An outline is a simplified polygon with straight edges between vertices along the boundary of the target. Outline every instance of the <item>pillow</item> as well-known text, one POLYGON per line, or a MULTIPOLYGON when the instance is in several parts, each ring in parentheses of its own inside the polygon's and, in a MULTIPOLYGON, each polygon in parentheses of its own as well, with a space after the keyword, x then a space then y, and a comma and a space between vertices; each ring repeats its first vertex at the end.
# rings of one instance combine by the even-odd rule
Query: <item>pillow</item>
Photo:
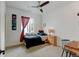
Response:
POLYGON ((44 31, 42 30, 37 31, 40 33, 44 33, 44 31))
POLYGON ((24 35, 29 36, 30 36, 30 33, 27 33, 24 35))
POLYGON ((36 36, 38 34, 32 33, 26 33, 26 36, 36 36))
POLYGON ((38 36, 25 36, 25 38, 33 38, 38 36))

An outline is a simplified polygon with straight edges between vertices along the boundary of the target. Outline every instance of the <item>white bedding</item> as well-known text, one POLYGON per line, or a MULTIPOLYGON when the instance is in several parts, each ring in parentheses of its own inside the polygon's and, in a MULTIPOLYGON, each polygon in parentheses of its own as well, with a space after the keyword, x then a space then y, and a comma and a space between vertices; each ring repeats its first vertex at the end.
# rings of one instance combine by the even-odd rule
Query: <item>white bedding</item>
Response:
POLYGON ((47 38, 47 36, 40 36, 42 39, 42 41, 45 41, 47 38))
POLYGON ((34 37, 39 36, 43 39, 41 40, 44 41, 47 39, 47 36, 44 36, 38 35, 35 33, 26 33, 25 37, 29 37, 27 38, 32 37, 30 38, 34 37))
MULTIPOLYGON (((42 41, 45 41, 47 38, 47 36, 40 36, 42 39, 42 41)), ((32 37, 30 38, 35 37, 37 36, 35 36, 24 36, 27 37, 32 37)))

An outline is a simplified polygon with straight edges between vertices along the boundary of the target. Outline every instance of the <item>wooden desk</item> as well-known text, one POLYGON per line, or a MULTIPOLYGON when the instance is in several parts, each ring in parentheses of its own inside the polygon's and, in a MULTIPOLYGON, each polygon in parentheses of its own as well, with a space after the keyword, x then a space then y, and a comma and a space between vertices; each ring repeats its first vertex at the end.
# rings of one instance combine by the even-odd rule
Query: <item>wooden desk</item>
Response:
POLYGON ((68 53, 69 51, 71 55, 72 54, 79 55, 79 41, 73 41, 71 42, 66 45, 64 45, 64 49, 68 51, 68 53))

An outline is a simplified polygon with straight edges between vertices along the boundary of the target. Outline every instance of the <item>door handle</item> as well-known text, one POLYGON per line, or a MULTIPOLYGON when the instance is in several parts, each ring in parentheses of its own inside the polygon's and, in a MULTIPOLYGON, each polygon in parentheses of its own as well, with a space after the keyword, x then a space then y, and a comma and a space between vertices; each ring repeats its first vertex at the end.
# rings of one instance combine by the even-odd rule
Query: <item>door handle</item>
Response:
POLYGON ((2 52, 3 56, 5 54, 5 50, 0 50, 0 56, 2 52))

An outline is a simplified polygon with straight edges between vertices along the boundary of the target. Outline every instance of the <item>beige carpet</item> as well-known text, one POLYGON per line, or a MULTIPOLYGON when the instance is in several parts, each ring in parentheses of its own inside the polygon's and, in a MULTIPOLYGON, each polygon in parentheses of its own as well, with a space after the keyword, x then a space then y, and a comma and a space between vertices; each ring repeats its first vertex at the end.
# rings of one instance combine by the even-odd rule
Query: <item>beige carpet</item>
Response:
POLYGON ((6 49, 6 52, 5 57, 60 57, 62 52, 62 48, 60 47, 56 47, 52 45, 44 44, 43 45, 39 45, 39 46, 32 47, 29 49, 28 49, 23 45, 15 47, 9 48, 6 49))

